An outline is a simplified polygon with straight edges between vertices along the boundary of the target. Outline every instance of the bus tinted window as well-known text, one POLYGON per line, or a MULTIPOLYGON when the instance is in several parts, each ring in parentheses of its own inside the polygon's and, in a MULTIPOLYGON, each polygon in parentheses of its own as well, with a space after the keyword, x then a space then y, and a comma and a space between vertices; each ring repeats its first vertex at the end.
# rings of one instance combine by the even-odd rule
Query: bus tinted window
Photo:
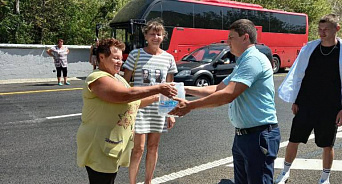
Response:
POLYGON ((162 14, 161 3, 159 2, 155 4, 149 12, 146 18, 146 21, 148 21, 154 18, 161 17, 162 17, 162 14))
POLYGON ((270 32, 287 33, 288 33, 287 26, 288 19, 288 15, 286 14, 275 13, 271 13, 270 20, 271 27, 270 28, 270 32))
POLYGON ((193 26, 193 4, 173 1, 164 1, 162 5, 162 17, 164 21, 164 25, 180 27, 187 27, 192 28, 193 26))
POLYGON ((232 8, 224 8, 223 11, 223 28, 224 30, 228 30, 228 29, 230 25, 230 24, 234 22, 233 17, 233 15, 232 8))
POLYGON ((235 21, 239 19, 248 19, 248 11, 243 9, 235 8, 228 8, 224 7, 223 12, 223 29, 225 30, 229 29, 230 25, 235 21))
POLYGON ((257 11, 255 10, 248 10, 248 19, 252 21, 255 25, 260 26, 262 26, 262 31, 267 32, 269 32, 269 16, 268 12, 257 11))
POLYGON ((270 14, 271 13, 267 12, 258 11, 258 14, 259 20, 257 24, 258 25, 262 26, 262 31, 265 32, 269 32, 270 30, 270 23, 269 18, 270 14))
POLYGON ((239 15, 236 15, 240 17, 236 20, 241 19, 248 19, 248 10, 244 9, 236 9, 237 11, 235 12, 239 15))
POLYGON ((292 26, 290 32, 292 33, 301 34, 305 34, 306 32, 306 18, 305 16, 293 15, 289 15, 289 21, 290 21, 292 26))
POLYGON ((222 29, 222 7, 212 6, 199 4, 195 4, 194 7, 194 27, 197 28, 216 29, 222 29))
POLYGON ((288 33, 299 34, 305 34, 306 28, 305 30, 306 24, 306 18, 303 16, 292 15, 277 13, 271 13, 270 18, 270 24, 272 25, 270 28, 270 32, 288 33))

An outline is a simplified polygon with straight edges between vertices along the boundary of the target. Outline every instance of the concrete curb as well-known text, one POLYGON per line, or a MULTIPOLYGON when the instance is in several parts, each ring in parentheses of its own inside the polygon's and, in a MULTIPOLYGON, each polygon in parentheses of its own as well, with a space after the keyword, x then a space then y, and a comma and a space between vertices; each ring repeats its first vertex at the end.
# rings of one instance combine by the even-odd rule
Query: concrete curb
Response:
MULTIPOLYGON (((37 78, 35 79, 16 79, 4 80, 0 80, 0 85, 3 84, 7 84, 24 83, 34 83, 47 82, 51 82, 55 81, 57 84, 57 79, 55 78, 37 78)), ((77 77, 71 77, 73 78, 68 78, 68 81, 77 80, 83 80, 77 77)))

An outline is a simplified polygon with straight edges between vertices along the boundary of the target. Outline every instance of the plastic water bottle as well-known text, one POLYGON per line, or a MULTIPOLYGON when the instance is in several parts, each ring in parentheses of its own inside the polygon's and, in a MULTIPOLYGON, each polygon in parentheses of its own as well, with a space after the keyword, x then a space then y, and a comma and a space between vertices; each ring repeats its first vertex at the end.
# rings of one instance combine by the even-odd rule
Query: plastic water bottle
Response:
MULTIPOLYGON (((159 99, 158 114, 164 116, 170 117, 173 115, 168 115, 169 112, 177 106, 178 102, 161 94, 160 95, 159 99)), ((175 83, 175 87, 177 90, 177 97, 180 98, 185 99, 185 96, 184 83, 180 82, 181 83, 175 83)))

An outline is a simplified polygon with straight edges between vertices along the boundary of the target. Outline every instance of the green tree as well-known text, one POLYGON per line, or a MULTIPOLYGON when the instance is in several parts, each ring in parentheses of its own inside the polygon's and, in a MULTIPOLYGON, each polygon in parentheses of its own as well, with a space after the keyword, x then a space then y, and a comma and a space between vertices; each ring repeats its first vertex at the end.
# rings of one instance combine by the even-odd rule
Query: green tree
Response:
POLYGON ((103 36, 109 36, 110 32, 107 25, 113 17, 115 12, 124 4, 122 0, 104 0, 100 1, 96 0, 20 0, 20 14, 16 13, 17 11, 16 5, 19 4, 15 1, 9 1, 1 0, 0 6, 1 10, 0 17, 0 33, 1 35, 0 42, 4 43, 51 44, 55 43, 58 38, 63 38, 66 42, 66 44, 87 44, 92 43, 95 36, 95 27, 96 23, 100 23, 104 25, 104 28, 107 35, 103 36))

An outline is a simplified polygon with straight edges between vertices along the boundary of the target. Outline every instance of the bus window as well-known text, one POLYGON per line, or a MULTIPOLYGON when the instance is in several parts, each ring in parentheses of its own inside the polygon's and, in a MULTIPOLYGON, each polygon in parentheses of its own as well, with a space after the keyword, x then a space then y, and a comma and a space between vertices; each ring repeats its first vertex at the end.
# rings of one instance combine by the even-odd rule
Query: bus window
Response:
POLYGON ((266 12, 258 11, 258 16, 259 20, 258 23, 260 23, 255 25, 258 25, 262 26, 262 31, 265 32, 269 32, 270 28, 269 16, 269 12, 266 12))
POLYGON ((248 10, 248 19, 252 21, 255 25, 262 26, 262 31, 267 32, 269 32, 269 13, 267 12, 252 10, 248 10))
POLYGON ((223 20, 224 24, 223 25, 223 29, 225 30, 229 29, 230 25, 235 21, 241 19, 248 19, 248 10, 237 8, 224 8, 223 13, 223 20))
POLYGON ((118 28, 114 30, 114 35, 112 36, 116 38, 116 39, 120 40, 125 43, 126 47, 125 51, 123 52, 125 53, 131 50, 132 49, 131 42, 131 34, 126 30, 128 29, 124 29, 118 28))
POLYGON ((222 24, 222 7, 205 5, 199 4, 195 4, 194 7, 194 27, 197 28, 216 29, 223 29, 222 24))
POLYGON ((155 4, 150 11, 146 18, 146 21, 148 21, 155 18, 160 17, 162 17, 162 11, 161 2, 159 2, 155 4))
POLYGON ((173 1, 164 1, 162 5, 162 18, 164 21, 164 25, 170 26, 181 27, 187 27, 192 28, 193 26, 193 4, 173 1))
POLYGON ((288 27, 287 23, 289 22, 287 14, 275 13, 271 13, 270 19, 270 23, 272 26, 270 28, 270 32, 283 33, 289 33, 288 27))
POLYGON ((290 30, 291 28, 290 32, 292 33, 299 34, 305 34, 306 32, 306 18, 305 16, 293 15, 289 15, 289 22, 291 25, 290 30))
POLYGON ((224 8, 223 11, 223 30, 228 30, 230 25, 236 20, 234 19, 233 18, 233 12, 232 8, 224 8))

